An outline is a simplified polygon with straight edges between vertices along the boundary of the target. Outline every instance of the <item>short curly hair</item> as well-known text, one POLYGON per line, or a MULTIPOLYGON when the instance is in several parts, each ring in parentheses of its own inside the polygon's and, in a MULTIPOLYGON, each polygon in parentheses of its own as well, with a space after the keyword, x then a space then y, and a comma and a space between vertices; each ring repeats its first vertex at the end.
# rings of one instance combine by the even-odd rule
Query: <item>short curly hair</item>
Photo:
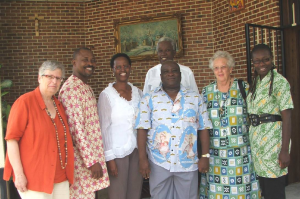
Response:
POLYGON ((110 61, 110 65, 113 70, 114 66, 114 63, 115 59, 120 58, 118 57, 123 57, 127 59, 130 66, 131 66, 131 60, 129 56, 127 54, 123 53, 118 53, 114 55, 113 55, 110 61))
POLYGON ((227 65, 229 68, 233 68, 235 65, 235 61, 233 57, 226 51, 217 51, 212 57, 211 59, 210 57, 209 64, 209 69, 210 67, 213 71, 213 63, 216 59, 220 58, 224 58, 227 59, 227 65))
POLYGON ((62 73, 62 77, 65 78, 65 70, 64 65, 57 61, 52 60, 48 60, 44 62, 43 62, 39 69, 39 75, 41 76, 45 74, 43 73, 47 70, 53 71, 57 69, 60 69, 62 73))

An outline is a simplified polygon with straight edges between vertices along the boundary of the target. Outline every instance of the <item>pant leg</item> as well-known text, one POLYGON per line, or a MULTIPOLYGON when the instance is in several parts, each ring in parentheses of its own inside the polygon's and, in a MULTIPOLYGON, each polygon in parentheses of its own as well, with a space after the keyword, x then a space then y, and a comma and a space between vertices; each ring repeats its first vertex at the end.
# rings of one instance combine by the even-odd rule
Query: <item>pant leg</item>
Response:
POLYGON ((174 199, 174 193, 173 176, 174 178, 173 173, 155 164, 149 160, 151 172, 150 171, 149 181, 150 189, 151 199, 174 199))
POLYGON ((262 193, 264 197, 264 199, 284 199, 286 198, 285 193, 285 187, 286 179, 286 175, 278 178, 269 178, 259 177, 259 180, 261 184, 262 193))
POLYGON ((55 183, 54 186, 52 194, 52 199, 69 199, 70 197, 69 186, 69 182, 67 181, 66 181, 59 183, 55 183))
POLYGON ((118 175, 117 176, 113 176, 109 175, 110 181, 110 185, 108 188, 109 199, 126 199, 128 178, 129 160, 129 156, 127 156, 123 158, 118 158, 114 159, 116 163, 118 171, 118 175))
POLYGON ((198 191, 198 170, 194 171, 186 172, 175 172, 174 175, 174 199, 181 199, 185 198, 190 199, 197 199, 198 191))
POLYGON ((139 162, 138 151, 139 150, 135 149, 134 150, 129 156, 129 166, 128 173, 127 188, 127 192, 126 199, 139 199, 141 198, 141 194, 143 181, 142 175, 139 172, 139 162))
POLYGON ((39 192, 30 190, 28 190, 25 192, 20 192, 18 189, 19 194, 22 199, 52 199, 52 194, 48 194, 43 192, 39 192))

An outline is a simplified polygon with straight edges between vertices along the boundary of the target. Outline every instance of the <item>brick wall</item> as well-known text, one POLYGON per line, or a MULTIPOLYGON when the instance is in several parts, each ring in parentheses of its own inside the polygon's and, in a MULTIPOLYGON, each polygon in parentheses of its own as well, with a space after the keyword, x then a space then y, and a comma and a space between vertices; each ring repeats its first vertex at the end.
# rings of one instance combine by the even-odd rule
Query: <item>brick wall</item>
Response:
MULTIPOLYGON (((111 57, 115 52, 114 39, 114 33, 113 20, 133 20, 139 17, 151 16, 152 17, 167 15, 177 12, 182 14, 182 28, 183 38, 184 56, 176 59, 179 63, 190 67, 194 71, 197 83, 200 89, 209 82, 207 78, 211 78, 210 70, 206 67, 208 58, 213 53, 212 31, 211 1, 203 0, 185 0, 175 1, 143 0, 119 1, 108 0, 104 1, 95 1, 86 3, 86 13, 87 27, 93 31, 88 31, 87 44, 94 46, 94 52, 96 55, 99 68, 92 84, 98 96, 99 91, 106 87, 108 83, 113 81, 112 72, 109 65, 109 61, 111 57)), ((157 59, 149 61, 134 61, 132 65, 133 70, 130 81, 140 88, 143 88, 144 80, 147 70, 158 63, 157 59)))
POLYGON ((71 73, 72 66, 71 63, 71 57, 72 53, 77 47, 85 45, 84 9, 84 3, 57 3, 35 2, 0 2, 0 64, 4 65, 1 71, 1 79, 12 79, 14 85, 6 99, 12 102, 22 94, 32 90, 38 86, 37 76, 39 67, 44 60, 57 60, 61 62, 65 65, 68 77, 71 73), (36 15, 45 17, 39 21, 40 36, 35 36, 35 21, 28 18, 36 15))
POLYGON ((214 51, 223 50, 227 51, 232 54, 235 59, 236 63, 236 67, 233 71, 233 76, 246 80, 247 71, 246 60, 246 49, 245 28, 245 24, 248 23, 269 26, 280 27, 280 19, 279 0, 246 0, 245 9, 235 12, 229 14, 228 7, 228 1, 222 0, 223 1, 213 0, 213 23, 214 51))
MULTIPOLYGON (((194 72, 199 89, 206 85, 214 79, 213 73, 208 67, 208 60, 216 50, 226 50, 233 54, 237 62, 233 75, 246 79, 246 55, 244 23, 254 23, 264 25, 279 26, 279 13, 278 0, 246 0, 246 9, 233 13, 228 13, 227 0, 171 0, 167 1, 153 0, 104 0, 102 1, 92 1, 83 3, 33 2, 0 2, 0 61, 5 67, 1 71, 1 77, 12 79, 15 84, 8 98, 11 102, 22 94, 34 89, 37 85, 37 68, 45 59, 57 59, 65 64, 68 77, 71 73, 71 55, 74 49, 84 45, 92 47, 97 59, 97 69, 90 82, 97 96, 108 84, 114 80, 109 64, 110 57, 115 53, 113 25, 113 20, 130 20, 145 16, 161 16, 178 12, 182 14, 182 25, 184 56, 176 59, 179 63, 189 66, 194 72), (28 19, 36 13, 45 18, 40 21, 40 36, 35 36, 34 27, 34 20, 28 19)), ((149 61, 133 61, 132 66, 133 70, 130 81, 142 89, 146 72, 151 67, 157 64, 157 60, 149 61)))

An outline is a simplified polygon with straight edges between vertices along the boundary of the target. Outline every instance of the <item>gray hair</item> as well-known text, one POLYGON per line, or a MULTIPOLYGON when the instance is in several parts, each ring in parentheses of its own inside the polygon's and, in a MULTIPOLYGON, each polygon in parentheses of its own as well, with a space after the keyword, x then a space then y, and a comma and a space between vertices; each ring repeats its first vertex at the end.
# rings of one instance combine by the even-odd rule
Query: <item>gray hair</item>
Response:
POLYGON ((163 37, 159 39, 156 47, 156 51, 158 51, 158 46, 160 42, 166 41, 170 42, 172 46, 174 51, 176 51, 176 44, 174 40, 168 37, 163 37))
POLYGON ((235 66, 235 62, 233 57, 226 51, 217 51, 209 61, 209 69, 210 67, 213 71, 213 63, 216 59, 220 58, 224 58, 227 59, 227 65, 229 68, 233 68, 235 66))
POLYGON ((62 78, 66 77, 65 76, 65 70, 64 65, 57 61, 46 60, 48 61, 43 62, 39 69, 39 76, 44 75, 44 72, 47 70, 53 71, 57 69, 60 69, 62 73, 62 78))

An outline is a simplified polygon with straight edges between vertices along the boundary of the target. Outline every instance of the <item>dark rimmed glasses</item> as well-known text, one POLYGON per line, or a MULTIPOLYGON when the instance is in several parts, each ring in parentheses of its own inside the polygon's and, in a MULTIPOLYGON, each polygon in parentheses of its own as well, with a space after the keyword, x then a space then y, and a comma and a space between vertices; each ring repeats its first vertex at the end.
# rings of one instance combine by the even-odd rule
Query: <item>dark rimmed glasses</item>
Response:
POLYGON ((257 65, 261 63, 262 62, 265 64, 269 62, 270 60, 271 62, 271 58, 270 57, 268 58, 264 58, 260 60, 252 60, 253 64, 257 65))

